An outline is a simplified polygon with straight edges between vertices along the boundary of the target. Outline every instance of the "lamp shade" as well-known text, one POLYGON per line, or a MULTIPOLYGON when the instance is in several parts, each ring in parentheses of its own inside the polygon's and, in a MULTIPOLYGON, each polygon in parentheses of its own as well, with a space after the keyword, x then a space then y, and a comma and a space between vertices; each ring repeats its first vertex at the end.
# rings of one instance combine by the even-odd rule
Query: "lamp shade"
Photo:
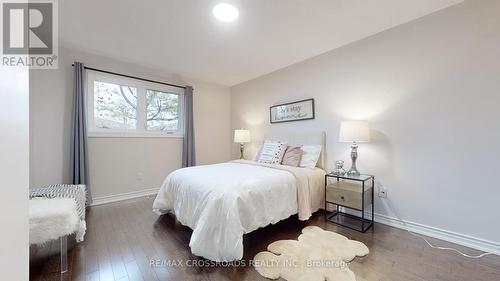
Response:
POLYGON ((340 127, 339 142, 367 142, 370 140, 369 127, 367 121, 342 121, 340 127))
POLYGON ((251 131, 242 129, 238 129, 234 131, 234 142, 237 143, 249 143, 250 141, 250 132, 251 131))

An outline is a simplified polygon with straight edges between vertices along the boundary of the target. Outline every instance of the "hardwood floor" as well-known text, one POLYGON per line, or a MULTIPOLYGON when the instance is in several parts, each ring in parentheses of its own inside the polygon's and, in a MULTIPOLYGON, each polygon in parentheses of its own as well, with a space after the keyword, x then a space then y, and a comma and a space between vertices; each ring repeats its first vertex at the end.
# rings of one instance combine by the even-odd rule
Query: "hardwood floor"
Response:
MULTIPOLYGON (((185 260, 199 260, 191 254, 189 247, 190 229, 181 225, 170 214, 159 218, 151 212, 152 196, 117 203, 93 207, 88 210, 86 241, 75 246, 69 255, 70 271, 62 276, 58 275, 59 263, 59 255, 54 255, 32 263, 30 270, 30 280, 90 280, 95 281, 177 280, 267 280, 259 275, 252 267, 186 267, 185 260), (172 266, 156 267, 150 266, 150 259, 164 261, 184 261, 183 266, 177 267, 172 266)), ((255 231, 244 237, 244 261, 249 262, 257 253, 266 249, 267 245, 276 240, 297 238, 302 228, 308 225, 316 225, 324 229, 337 232, 349 238, 363 242, 370 248, 370 254, 362 258, 357 258, 349 265, 359 280, 429 281, 433 280, 448 281, 467 281, 500 280, 500 256, 488 256, 478 260, 466 259, 454 253, 431 249, 422 240, 411 235, 405 231, 379 224, 364 234, 324 222, 323 213, 317 212, 308 222, 300 222, 295 216, 279 223, 255 231)), ((434 239, 429 239, 433 242, 446 246, 450 245, 468 253, 477 254, 477 251, 434 239)))

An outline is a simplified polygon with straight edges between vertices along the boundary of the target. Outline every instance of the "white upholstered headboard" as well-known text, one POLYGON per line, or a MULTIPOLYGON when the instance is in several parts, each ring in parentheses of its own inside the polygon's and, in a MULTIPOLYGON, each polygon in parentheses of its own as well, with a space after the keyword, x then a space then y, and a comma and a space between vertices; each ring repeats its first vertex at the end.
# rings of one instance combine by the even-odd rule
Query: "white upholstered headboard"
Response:
POLYGON ((273 140, 286 141, 290 145, 321 145, 322 149, 320 157, 316 166, 322 169, 325 169, 326 161, 326 133, 323 131, 312 131, 308 132, 299 132, 301 133, 293 132, 271 132, 265 134, 265 140, 273 140))

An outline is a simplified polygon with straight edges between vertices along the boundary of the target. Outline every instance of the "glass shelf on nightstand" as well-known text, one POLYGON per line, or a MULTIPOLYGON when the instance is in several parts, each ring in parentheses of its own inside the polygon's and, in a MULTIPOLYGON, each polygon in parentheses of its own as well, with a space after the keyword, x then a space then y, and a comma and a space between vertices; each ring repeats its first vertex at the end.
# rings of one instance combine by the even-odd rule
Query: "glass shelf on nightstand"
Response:
POLYGON ((326 177, 342 179, 348 180, 359 181, 367 181, 374 178, 374 176, 372 175, 362 174, 358 176, 351 176, 344 174, 346 175, 339 175, 332 173, 328 173, 326 176, 326 177))

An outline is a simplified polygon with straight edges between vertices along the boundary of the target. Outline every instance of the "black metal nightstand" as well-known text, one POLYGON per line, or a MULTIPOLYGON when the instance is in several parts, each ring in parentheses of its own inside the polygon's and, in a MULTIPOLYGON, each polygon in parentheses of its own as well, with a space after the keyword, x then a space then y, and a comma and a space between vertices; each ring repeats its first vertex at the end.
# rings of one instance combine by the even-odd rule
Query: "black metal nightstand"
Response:
POLYGON ((373 226, 374 220, 374 176, 370 175, 351 176, 345 175, 341 176, 330 173, 325 175, 325 220, 363 233, 373 226), (340 211, 340 207, 343 207, 361 212, 361 217, 355 215, 340 211), (371 204, 371 220, 365 218, 365 208, 371 204), (326 211, 328 203, 335 205, 335 211, 331 212, 326 211), (334 183, 330 183, 329 179, 335 179, 334 183), (371 187, 365 185, 371 181, 371 187))

